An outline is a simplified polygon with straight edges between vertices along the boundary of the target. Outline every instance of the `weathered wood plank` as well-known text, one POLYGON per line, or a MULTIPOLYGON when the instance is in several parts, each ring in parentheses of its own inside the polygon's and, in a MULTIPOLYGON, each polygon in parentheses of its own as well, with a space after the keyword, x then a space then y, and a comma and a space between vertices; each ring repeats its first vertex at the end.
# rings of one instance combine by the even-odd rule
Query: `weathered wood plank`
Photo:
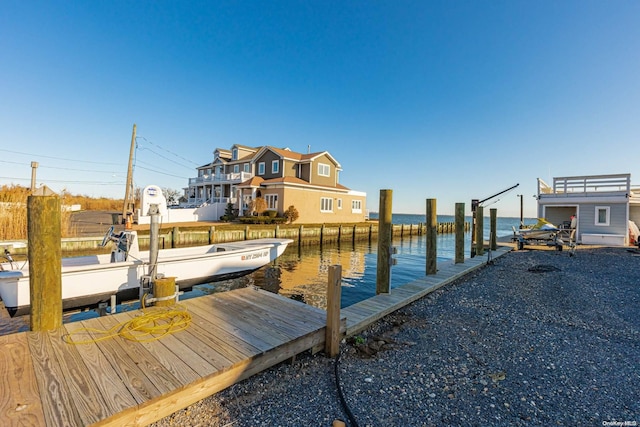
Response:
POLYGON ((227 316, 221 315, 215 310, 204 308, 199 302, 199 297, 189 301, 189 311, 192 313, 204 318, 208 318, 220 328, 233 335, 245 341, 250 343, 262 351, 268 350, 280 344, 282 339, 272 337, 272 335, 256 333, 255 328, 242 322, 241 323, 233 322, 229 322, 227 316))
MULTIPOLYGON (((175 334, 170 334, 159 340, 141 344, 152 354, 168 369, 178 378, 186 382, 197 381, 200 377, 209 375, 217 370, 216 368, 176 338, 175 334)), ((127 315, 131 319, 136 317, 136 312, 124 312, 123 315, 127 315)))
MULTIPOLYGON (((245 288, 247 292, 252 291, 258 291, 262 298, 267 299, 272 299, 277 300, 280 304, 285 304, 293 309, 297 309, 302 311, 310 315, 314 313, 321 319, 326 315, 326 311, 320 308, 315 307, 299 301, 288 298, 282 295, 260 289, 261 288, 245 288)), ((246 295, 243 292, 242 295, 246 295)))
POLYGON ((45 416, 41 402, 34 368, 30 354, 27 338, 25 333, 0 336, 0 387, 0 415, 3 425, 12 426, 22 426, 31 425, 36 426, 45 424, 45 416))
POLYGON ((282 320, 279 314, 239 297, 228 296, 230 297, 216 302, 215 308, 221 310, 227 310, 227 314, 232 318, 242 318, 248 323, 252 324, 257 330, 268 330, 272 333, 278 334, 282 336, 283 341, 298 338, 300 325, 293 324, 289 321, 282 320))
POLYGON ((206 319, 201 317, 197 313, 192 313, 193 320, 189 328, 190 332, 204 340, 217 352, 223 356, 233 364, 246 358, 251 358, 263 351, 217 327, 206 319))
POLYGON ((294 327, 289 329, 296 331, 301 328, 315 329, 317 327, 326 324, 326 313, 320 318, 307 315, 286 305, 281 302, 276 303, 268 298, 263 299, 256 293, 246 295, 232 294, 228 297, 233 300, 235 304, 245 307, 250 311, 280 326, 286 325, 294 327))
POLYGON ((326 312, 325 310, 310 306, 298 301, 292 300, 283 296, 259 289, 244 288, 242 292, 235 292, 229 296, 235 298, 241 298, 246 301, 251 301, 264 308, 272 308, 275 313, 281 313, 286 306, 287 314, 299 319, 303 319, 321 324, 326 323, 326 312))
POLYGON ((76 346, 65 342, 62 336, 66 334, 66 329, 60 329, 53 331, 47 333, 49 339, 59 367, 64 377, 68 379, 67 384, 70 392, 74 398, 74 405, 76 406, 83 425, 92 424, 111 415, 111 408, 106 403, 101 390, 93 379, 95 373, 88 368, 81 355, 77 350, 76 346))
POLYGON ((37 380, 46 421, 46 425, 55 426, 60 425, 71 426, 82 425, 82 419, 76 408, 71 391, 68 387, 66 377, 53 353, 51 344, 45 332, 27 332, 27 337, 37 380))
MULTIPOLYGON (((120 339, 109 339, 101 341, 97 341, 96 345, 112 367, 117 376, 131 394, 137 403, 143 403, 160 395, 160 391, 147 377, 138 365, 136 360, 131 358, 129 354, 124 350, 120 344, 120 339)), ((93 319, 85 321, 78 322, 82 327, 87 328, 103 329, 98 319, 93 319)), ((100 338, 99 334, 89 332, 90 336, 95 339, 100 338)))
MULTIPOLYGON (((162 395, 184 385, 185 384, 174 376, 171 371, 167 369, 153 357, 145 347, 138 342, 125 339, 121 337, 117 337, 110 340, 120 345, 118 351, 123 351, 130 360, 134 361, 137 367, 162 395)), ((127 317, 117 316, 104 316, 97 319, 104 329, 109 329, 121 324, 128 322, 127 317)), ((118 348, 114 344, 114 349, 118 348)))
MULTIPOLYGON (((124 410, 138 403, 123 383, 110 363, 95 343, 89 344, 67 344, 73 345, 91 374, 108 408, 110 414, 116 413, 124 410)), ((79 322, 64 324, 64 330, 75 338, 92 338, 89 334, 74 335, 83 328, 83 325, 79 322)))

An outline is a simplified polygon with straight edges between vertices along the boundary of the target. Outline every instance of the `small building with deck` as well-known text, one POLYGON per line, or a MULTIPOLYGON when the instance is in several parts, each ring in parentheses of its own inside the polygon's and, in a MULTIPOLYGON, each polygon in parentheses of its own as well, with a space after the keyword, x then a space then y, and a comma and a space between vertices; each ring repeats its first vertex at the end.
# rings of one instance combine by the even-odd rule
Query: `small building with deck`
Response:
POLYGON ((567 228, 571 227, 572 217, 575 217, 575 242, 585 244, 599 244, 613 246, 625 246, 631 244, 630 223, 640 224, 640 186, 631 185, 631 174, 617 174, 613 175, 597 175, 562 177, 555 177, 551 186, 538 177, 537 206, 537 215, 558 226, 567 228))

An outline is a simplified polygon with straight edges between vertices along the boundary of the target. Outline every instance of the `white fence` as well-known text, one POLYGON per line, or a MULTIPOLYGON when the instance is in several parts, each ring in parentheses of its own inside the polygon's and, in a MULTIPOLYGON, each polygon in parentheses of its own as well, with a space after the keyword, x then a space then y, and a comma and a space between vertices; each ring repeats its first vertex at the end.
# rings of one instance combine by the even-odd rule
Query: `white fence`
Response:
MULTIPOLYGON (((167 216, 162 215, 160 220, 163 224, 170 223, 188 222, 209 221, 219 221, 221 216, 225 214, 226 204, 211 204, 195 208, 173 208, 167 209, 167 216)), ((144 216, 140 215, 140 210, 138 210, 138 224, 150 224, 150 216, 144 216)))

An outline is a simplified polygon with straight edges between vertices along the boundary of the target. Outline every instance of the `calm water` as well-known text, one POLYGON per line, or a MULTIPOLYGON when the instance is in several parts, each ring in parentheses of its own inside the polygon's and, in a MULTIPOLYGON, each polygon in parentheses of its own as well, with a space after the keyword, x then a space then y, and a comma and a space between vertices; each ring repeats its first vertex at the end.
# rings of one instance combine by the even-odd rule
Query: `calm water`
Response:
MULTIPOLYGON (((329 244, 321 246, 304 246, 290 245, 282 256, 276 262, 242 278, 211 284, 196 286, 193 291, 186 293, 181 299, 185 299, 252 285, 322 308, 326 307, 326 288, 328 280, 328 270, 331 265, 341 264, 343 281, 341 306, 345 307, 375 295, 377 251, 377 242, 365 242, 329 244)), ((391 280, 391 288, 403 285, 424 275, 426 268, 426 239, 424 235, 394 239, 393 244, 397 249, 397 265, 392 267, 391 280)), ((454 234, 442 234, 437 237, 438 261, 453 260, 455 248, 454 234)), ((9 319, 5 316, 0 316, 0 335, 28 330, 29 317, 9 319)), ((497 237, 512 235, 512 226, 519 227, 519 218, 497 218, 497 237)), ((393 214, 393 224, 417 224, 426 220, 422 215, 393 214)), ((95 310, 65 315, 64 322, 82 320, 97 316, 95 310)), ((471 233, 465 233, 465 256, 469 256, 471 233)), ((137 303, 118 306, 118 311, 138 309, 137 303)), ((485 239, 489 240, 489 217, 484 219, 485 239)), ((453 216, 438 216, 438 222, 454 222, 453 216)), ((535 223, 536 219, 525 219, 526 224, 535 223)))

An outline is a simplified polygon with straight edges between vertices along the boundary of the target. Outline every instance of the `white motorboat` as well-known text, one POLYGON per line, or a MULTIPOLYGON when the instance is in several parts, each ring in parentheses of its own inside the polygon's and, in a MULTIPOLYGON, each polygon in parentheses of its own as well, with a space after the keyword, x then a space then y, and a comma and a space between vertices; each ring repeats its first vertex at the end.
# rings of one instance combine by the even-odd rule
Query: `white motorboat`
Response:
MULTIPOLYGON (((103 240, 104 245, 110 240, 115 243, 111 254, 63 258, 61 269, 63 310, 77 309, 96 306, 102 302, 108 302, 114 294, 118 302, 139 299, 141 282, 150 274, 149 251, 140 251, 136 232, 127 230, 115 235, 112 227, 103 240)), ((267 238, 194 247, 159 250, 154 276, 175 277, 180 290, 187 290, 196 284, 213 282, 243 276, 273 261, 284 252, 291 239, 267 238)), ((6 251, 5 256, 8 262, 0 263, 0 296, 11 316, 26 314, 30 309, 29 262, 15 262, 6 251)))

